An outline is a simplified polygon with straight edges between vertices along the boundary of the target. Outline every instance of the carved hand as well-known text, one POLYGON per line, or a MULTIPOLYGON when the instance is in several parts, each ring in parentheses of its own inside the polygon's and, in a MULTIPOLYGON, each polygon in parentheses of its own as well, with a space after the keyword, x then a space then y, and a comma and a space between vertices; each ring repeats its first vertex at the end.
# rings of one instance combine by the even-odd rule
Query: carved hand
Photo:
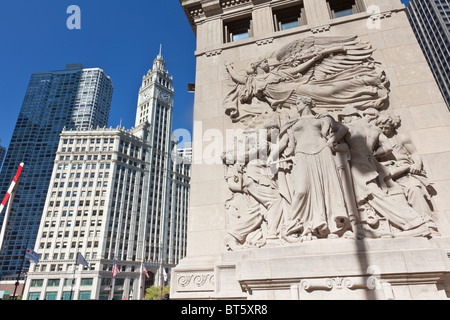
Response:
POLYGON ((422 170, 422 164, 420 163, 413 163, 415 164, 411 165, 410 169, 410 173, 415 174, 420 174, 422 170))

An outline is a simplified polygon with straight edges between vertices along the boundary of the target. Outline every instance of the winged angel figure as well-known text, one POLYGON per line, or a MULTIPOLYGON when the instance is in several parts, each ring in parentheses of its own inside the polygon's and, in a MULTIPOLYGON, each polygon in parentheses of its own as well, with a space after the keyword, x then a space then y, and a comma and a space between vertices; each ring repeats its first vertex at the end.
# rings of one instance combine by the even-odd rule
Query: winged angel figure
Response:
POLYGON ((248 116, 252 117, 272 111, 278 112, 283 108, 289 108, 295 105, 297 96, 307 96, 315 100, 317 108, 334 109, 341 109, 350 104, 361 111, 370 108, 381 109, 388 98, 389 88, 388 80, 384 72, 372 58, 373 49, 370 44, 361 42, 355 37, 308 37, 291 42, 267 58, 262 58, 250 64, 247 70, 236 70, 232 64, 226 63, 225 67, 229 75, 229 91, 223 102, 226 114, 235 122, 240 121, 248 116))

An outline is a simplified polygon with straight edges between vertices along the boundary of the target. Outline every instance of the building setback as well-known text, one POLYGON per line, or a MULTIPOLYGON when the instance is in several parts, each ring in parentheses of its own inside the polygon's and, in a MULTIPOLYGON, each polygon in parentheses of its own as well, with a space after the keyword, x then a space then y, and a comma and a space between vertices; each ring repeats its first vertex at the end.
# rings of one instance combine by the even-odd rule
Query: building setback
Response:
POLYGON ((449 86, 450 78, 450 0, 433 0, 427 1, 411 0, 406 10, 408 18, 418 41, 433 72, 434 76, 447 103, 447 107, 450 108, 450 90, 449 86))
MULTIPOLYGON (((45 202, 61 132, 63 128, 85 130, 99 126, 103 127, 107 125, 113 90, 111 79, 100 68, 85 68, 79 64, 66 65, 65 70, 36 73, 32 74, 9 146, 0 176, 0 194, 5 195, 19 164, 24 161, 24 167, 12 208, 12 214, 9 219, 3 246, 0 252, 0 275, 3 279, 14 278, 19 271, 25 249, 34 246, 45 202)), ((24 272, 29 268, 26 260, 24 267, 24 272)), ((3 224, 3 214, 0 218, 0 224, 3 224)))

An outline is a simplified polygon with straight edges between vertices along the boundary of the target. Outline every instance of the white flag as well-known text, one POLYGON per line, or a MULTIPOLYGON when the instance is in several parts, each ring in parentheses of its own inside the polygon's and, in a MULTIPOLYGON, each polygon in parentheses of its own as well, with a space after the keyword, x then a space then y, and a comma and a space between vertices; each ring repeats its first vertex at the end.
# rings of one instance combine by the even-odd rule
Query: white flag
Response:
POLYGON ((40 258, 39 254, 38 254, 33 250, 27 247, 25 257, 33 261, 36 265, 39 261, 39 257, 40 258))
POLYGON ((90 268, 88 263, 82 255, 82 254, 78 252, 77 254, 77 258, 76 263, 77 265, 80 264, 88 268, 89 270, 90 268))
POLYGON ((163 268, 163 273, 164 281, 167 281, 167 274, 165 268, 163 268))

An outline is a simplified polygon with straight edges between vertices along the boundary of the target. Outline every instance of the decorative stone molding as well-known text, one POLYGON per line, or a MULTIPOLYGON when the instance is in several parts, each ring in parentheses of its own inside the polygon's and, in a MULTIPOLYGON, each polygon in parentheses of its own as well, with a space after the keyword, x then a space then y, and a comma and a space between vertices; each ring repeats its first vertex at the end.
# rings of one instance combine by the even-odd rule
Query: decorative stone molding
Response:
POLYGON ((197 8, 190 10, 189 13, 192 19, 195 19, 204 14, 203 9, 201 8, 197 8))
POLYGON ((214 50, 206 52, 205 55, 208 57, 220 55, 222 53, 222 49, 217 49, 219 50, 214 50))
POLYGON ((329 25, 325 25, 323 26, 311 28, 311 32, 314 34, 330 31, 331 26, 329 25))
POLYGON ((178 288, 177 289, 178 292, 189 291, 214 291, 214 272, 196 272, 194 273, 185 273, 176 275, 178 288))
POLYGON ((378 14, 374 14, 369 17, 370 19, 375 20, 389 18, 392 16, 392 12, 390 11, 386 11, 388 12, 383 12, 378 14))
POLYGON ((266 38, 268 39, 264 39, 256 41, 256 45, 259 46, 265 45, 268 44, 273 43, 273 40, 275 39, 271 38, 266 38))
POLYGON ((201 3, 202 9, 205 15, 208 16, 213 16, 222 13, 222 9, 220 5, 220 1, 218 0, 202 0, 201 3))
POLYGON ((252 0, 221 0, 221 7, 223 8, 227 8, 235 6, 241 4, 250 2, 252 0))
POLYGON ((300 288, 308 292, 319 290, 324 290, 328 291, 333 290, 341 290, 345 288, 352 290, 361 289, 371 289, 375 288, 376 284, 376 277, 336 277, 334 278, 310 279, 301 280, 300 288))

